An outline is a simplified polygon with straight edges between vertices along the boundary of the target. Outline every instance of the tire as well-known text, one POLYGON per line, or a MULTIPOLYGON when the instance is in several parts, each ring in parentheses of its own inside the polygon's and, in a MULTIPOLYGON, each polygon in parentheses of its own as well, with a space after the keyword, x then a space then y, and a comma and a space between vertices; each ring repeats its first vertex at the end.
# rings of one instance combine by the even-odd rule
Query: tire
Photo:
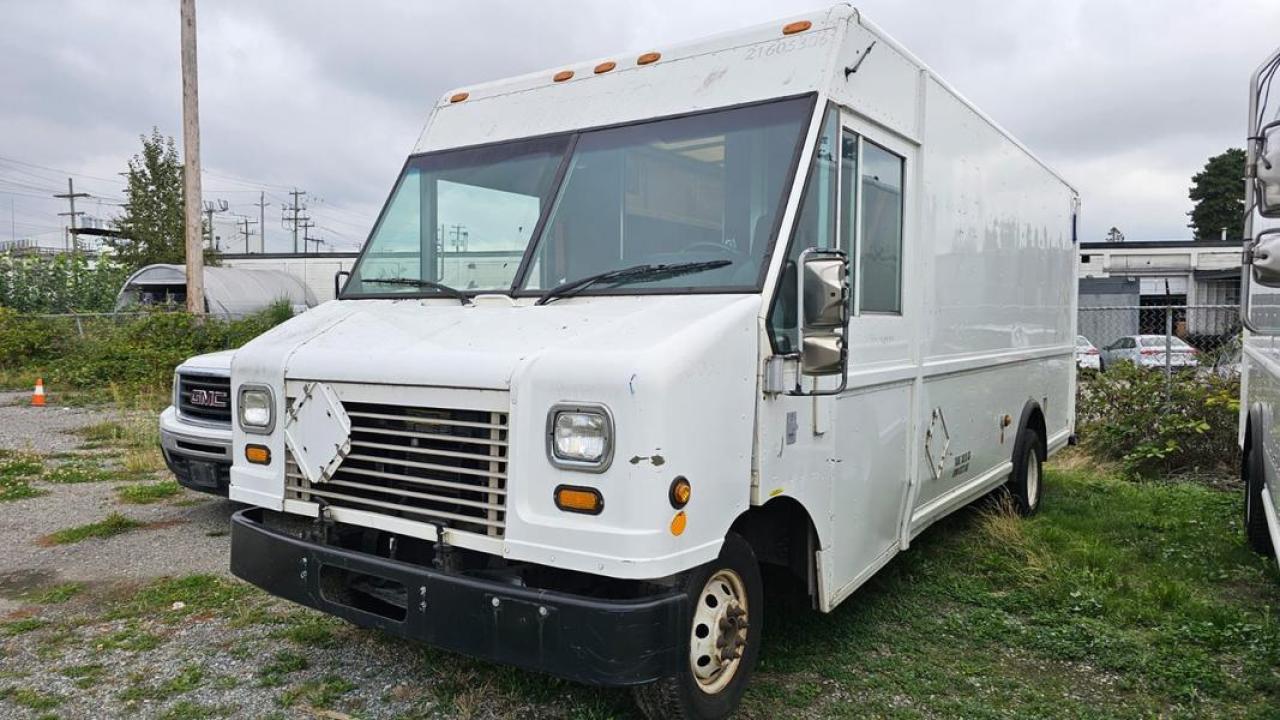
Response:
POLYGON ((1030 428, 1026 428, 1020 433, 1014 449, 1012 474, 1005 485, 1014 502, 1015 507, 1019 515, 1026 517, 1033 515, 1038 511, 1043 491, 1043 451, 1038 433, 1030 428))
MULTIPOLYGON (((759 654, 763 612, 763 586, 759 567, 750 545, 740 535, 729 533, 717 560, 689 573, 683 583, 691 611, 689 626, 680 630, 688 659, 678 674, 633 689, 634 699, 644 715, 651 720, 716 720, 730 716, 738 707, 759 654), (712 657, 721 638, 737 644, 737 657, 724 662, 712 657)), ((718 651, 733 654, 728 646, 718 651)))
POLYGON ((1262 501, 1262 494, 1265 490, 1265 463, 1261 443, 1251 442, 1249 451, 1244 458, 1243 467, 1243 478, 1245 491, 1244 514, 1245 533, 1249 547, 1259 554, 1270 556, 1275 553, 1262 501))

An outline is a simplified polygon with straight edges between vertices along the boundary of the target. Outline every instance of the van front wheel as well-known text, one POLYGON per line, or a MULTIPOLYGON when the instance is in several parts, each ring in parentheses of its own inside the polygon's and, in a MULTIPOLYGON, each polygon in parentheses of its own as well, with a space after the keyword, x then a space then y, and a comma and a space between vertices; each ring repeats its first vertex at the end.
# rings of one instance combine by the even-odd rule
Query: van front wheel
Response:
POLYGON ((718 559, 688 574, 682 585, 689 599, 690 624, 683 630, 687 661, 678 674, 634 689, 635 700, 645 716, 651 720, 714 720, 727 717, 737 709, 757 658, 761 636, 763 592, 759 567, 750 545, 737 534, 731 533, 725 539, 718 559))

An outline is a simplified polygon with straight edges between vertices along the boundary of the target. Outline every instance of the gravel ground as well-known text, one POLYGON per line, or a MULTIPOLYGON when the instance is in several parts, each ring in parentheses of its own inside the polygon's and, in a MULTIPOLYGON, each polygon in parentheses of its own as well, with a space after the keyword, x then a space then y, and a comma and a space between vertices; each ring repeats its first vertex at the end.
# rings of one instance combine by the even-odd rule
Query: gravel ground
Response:
MULTIPOLYGON (((31 483, 44 495, 0 504, 6 520, 0 524, 0 693, 0 718, 255 718, 527 718, 578 715, 583 704, 609 708, 593 715, 634 717, 627 693, 599 691, 508 668, 500 668, 364 630, 262 593, 228 576, 229 522, 234 503, 188 490, 154 505, 122 504, 116 491, 126 480, 72 484, 31 483), (111 537, 54 546, 40 539, 58 530, 100 521, 115 511, 146 525, 111 537), (197 575, 199 582, 234 594, 234 602, 203 606, 199 589, 176 594, 175 604, 128 610, 146 592, 197 575), (54 603, 40 593, 78 583, 72 598, 54 603)), ((28 393, 0 393, 0 448, 44 454, 50 467, 67 454, 108 467, 119 467, 118 448, 85 448, 75 429, 122 418, 117 410, 28 406, 28 393)))
MULTIPOLYGON (((62 485, 38 482, 33 485, 48 494, 7 504, 5 522, 0 525, 0 546, 7 549, 0 557, 0 588, 18 590, 33 581, 42 584, 76 581, 137 580, 184 573, 228 574, 229 541, 226 532, 234 505, 225 500, 185 490, 171 501, 149 505, 123 505, 116 500, 117 483, 105 482, 62 485), (100 521, 114 511, 147 524, 146 528, 103 539, 91 539, 69 545, 43 545, 37 540, 58 530, 100 521)), ((0 393, 0 448, 49 454, 73 453, 112 464, 106 450, 82 451, 83 440, 73 432, 80 428, 120 418, 115 410, 56 407, 33 408, 26 404, 27 394, 0 393), (15 396, 25 404, 12 405, 15 396)), ((14 610, 14 600, 0 598, 0 612, 14 610)))
POLYGON ((36 408, 29 405, 30 393, 0 392, 0 448, 29 451, 47 454, 73 451, 82 444, 82 440, 68 432, 116 417, 117 413, 111 410, 50 405, 42 408, 36 408))

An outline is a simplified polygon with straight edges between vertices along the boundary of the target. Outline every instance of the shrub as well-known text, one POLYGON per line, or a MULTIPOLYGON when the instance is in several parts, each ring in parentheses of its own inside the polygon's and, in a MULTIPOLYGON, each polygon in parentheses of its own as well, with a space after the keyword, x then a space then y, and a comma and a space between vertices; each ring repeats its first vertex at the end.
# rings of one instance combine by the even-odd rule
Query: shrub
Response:
POLYGON ((1175 374, 1169 383, 1163 371, 1138 368, 1128 363, 1118 363, 1089 381, 1080 383, 1077 405, 1077 423, 1082 439, 1092 451, 1103 458, 1120 461, 1125 472, 1131 476, 1200 472, 1232 472, 1236 465, 1240 378, 1207 372, 1175 374))
POLYGON ((61 254, 53 256, 0 254, 0 305, 19 311, 33 313, 108 312, 114 308, 117 294, 129 273, 129 269, 106 256, 91 263, 83 254, 61 254))
POLYGON ((245 318, 229 321, 207 318, 201 320, 182 312, 153 311, 134 316, 122 315, 88 319, 78 323, 60 319, 38 318, 0 308, 0 368, 25 387, 37 375, 61 389, 104 389, 115 385, 128 393, 139 389, 168 390, 175 366, 191 356, 238 347, 293 315, 290 306, 283 301, 245 318))

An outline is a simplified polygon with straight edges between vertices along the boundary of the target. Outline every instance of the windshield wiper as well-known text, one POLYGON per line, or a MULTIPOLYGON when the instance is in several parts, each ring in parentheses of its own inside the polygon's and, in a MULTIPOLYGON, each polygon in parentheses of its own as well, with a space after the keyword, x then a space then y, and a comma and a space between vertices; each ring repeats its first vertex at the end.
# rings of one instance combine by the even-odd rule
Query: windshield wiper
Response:
POLYGON ((572 296, 594 285, 607 284, 616 287, 627 283, 666 279, 711 270, 729 265, 733 261, 721 260, 667 264, 645 264, 608 271, 560 284, 548 290, 536 300, 535 305, 544 305, 558 298, 572 296))
POLYGON ((409 285, 421 288, 438 290, 441 294, 460 300, 463 305, 471 304, 471 300, 464 292, 453 287, 432 281, 413 278, 399 277, 392 278, 361 279, 362 283, 409 285))

